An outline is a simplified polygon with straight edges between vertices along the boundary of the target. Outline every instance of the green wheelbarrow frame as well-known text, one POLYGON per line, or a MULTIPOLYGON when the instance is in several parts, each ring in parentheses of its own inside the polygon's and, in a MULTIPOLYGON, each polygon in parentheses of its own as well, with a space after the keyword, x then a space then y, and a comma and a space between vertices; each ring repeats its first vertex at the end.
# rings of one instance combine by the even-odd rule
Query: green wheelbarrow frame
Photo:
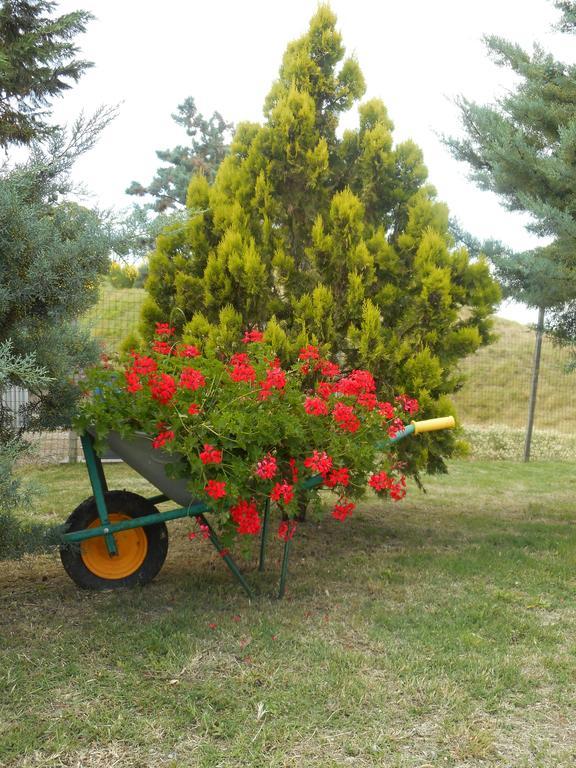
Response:
MULTIPOLYGON (((110 520, 105 498, 108 487, 102 462, 95 450, 93 435, 84 432, 80 438, 100 525, 77 531, 63 533, 61 538, 63 546, 80 543, 92 538, 103 537, 110 557, 118 555, 115 534, 131 529, 144 527, 186 517, 197 519, 205 529, 212 544, 221 556, 224 562, 250 599, 254 598, 254 594, 231 555, 223 547, 216 533, 204 515, 212 510, 204 502, 197 502, 184 506, 178 506, 169 510, 125 520, 114 522, 110 520)), ((413 434, 428 431, 453 427, 454 421, 453 416, 411 423, 394 437, 382 442, 378 447, 383 449, 413 434)), ((270 513, 270 499, 265 504, 261 530, 258 569, 261 573, 265 568, 266 551, 270 513)), ((278 593, 278 599, 282 598, 285 592, 291 543, 291 537, 287 536, 284 542, 278 593)), ((317 475, 299 484, 298 490, 306 491, 323 483, 322 475, 317 475)), ((163 494, 158 494, 145 499, 153 505, 172 500, 163 494)))

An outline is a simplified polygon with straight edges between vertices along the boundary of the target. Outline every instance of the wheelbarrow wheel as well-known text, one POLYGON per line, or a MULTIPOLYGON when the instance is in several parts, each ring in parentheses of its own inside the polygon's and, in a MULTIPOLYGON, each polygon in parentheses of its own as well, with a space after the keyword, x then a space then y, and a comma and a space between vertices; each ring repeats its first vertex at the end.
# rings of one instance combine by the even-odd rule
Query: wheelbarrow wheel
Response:
MULTIPOLYGON (((162 567, 168 551, 168 536, 166 524, 162 522, 147 526, 129 529, 115 534, 115 538, 118 554, 111 556, 108 551, 104 537, 100 536, 84 540, 78 544, 64 544, 60 550, 61 560, 67 573, 77 585, 84 589, 101 590, 124 588, 146 584, 154 578, 162 567)), ((139 495, 126 491, 108 491, 104 495, 111 523, 158 513, 153 504, 139 495)), ((91 497, 79 505, 66 521, 65 532, 76 532, 100 525, 95 499, 91 497)))

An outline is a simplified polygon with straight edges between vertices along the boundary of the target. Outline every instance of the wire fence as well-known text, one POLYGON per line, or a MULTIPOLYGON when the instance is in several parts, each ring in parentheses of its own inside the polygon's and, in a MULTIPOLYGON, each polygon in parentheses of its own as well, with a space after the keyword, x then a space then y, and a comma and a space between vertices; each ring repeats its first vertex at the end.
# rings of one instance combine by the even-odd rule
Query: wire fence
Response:
MULTIPOLYGON (((460 370, 465 379, 464 386, 452 397, 472 459, 523 459, 536 334, 533 328, 500 318, 495 318, 495 342, 463 361, 460 370)), ((576 373, 569 372, 570 352, 557 346, 550 339, 544 336, 530 458, 540 460, 576 460, 576 373)), ((115 352, 127 335, 138 330, 141 308, 147 293, 141 288, 115 288, 107 282, 102 285, 99 302, 80 320, 99 342, 104 353, 115 352)), ((33 447, 29 460, 36 463, 74 462, 81 458, 79 440, 72 432, 63 431, 28 435, 33 447)), ((23 396, 21 392, 3 397, 21 398, 15 405, 16 412, 23 396)))

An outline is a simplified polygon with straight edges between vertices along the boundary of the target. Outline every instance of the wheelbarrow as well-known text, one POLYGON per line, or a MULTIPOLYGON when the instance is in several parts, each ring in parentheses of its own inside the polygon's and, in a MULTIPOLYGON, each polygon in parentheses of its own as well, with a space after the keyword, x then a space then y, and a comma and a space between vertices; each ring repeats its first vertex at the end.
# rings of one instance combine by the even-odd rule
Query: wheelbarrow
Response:
MULTIPOLYGON (((79 587, 96 590, 113 589, 143 585, 151 581, 161 569, 168 551, 167 521, 187 517, 195 519, 206 537, 221 555, 223 561, 249 597, 253 599, 254 593, 227 549, 223 545, 206 517, 210 506, 194 498, 187 479, 173 479, 166 473, 166 465, 175 463, 175 455, 152 448, 150 438, 143 434, 136 434, 128 440, 113 432, 106 436, 106 443, 119 457, 159 490, 159 494, 147 498, 125 490, 109 490, 102 462, 94 448, 94 434, 87 432, 80 437, 93 495, 78 506, 65 523, 60 551, 61 559, 66 572, 79 587), (159 513, 155 505, 170 501, 178 505, 174 508, 159 513)), ((450 416, 412 423, 392 437, 377 446, 383 450, 409 436, 455 426, 454 418, 450 416)), ((258 570, 264 571, 270 512, 270 500, 266 500, 261 529, 258 570)), ((284 595, 288 570, 291 537, 287 536, 284 542, 278 593, 279 599, 284 595)), ((323 476, 317 475, 301 483, 298 490, 306 491, 323 483, 323 476)))

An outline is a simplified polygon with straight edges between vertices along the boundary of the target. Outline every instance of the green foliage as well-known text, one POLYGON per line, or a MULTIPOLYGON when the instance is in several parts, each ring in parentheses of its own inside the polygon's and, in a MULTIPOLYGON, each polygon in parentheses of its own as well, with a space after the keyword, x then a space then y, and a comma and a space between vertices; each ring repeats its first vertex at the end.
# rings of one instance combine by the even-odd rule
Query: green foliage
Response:
POLYGON ((96 357, 97 347, 88 334, 74 322, 97 297, 97 276, 107 269, 111 238, 95 213, 72 202, 53 203, 54 195, 67 171, 54 165, 32 162, 26 166, 4 174, 0 186, 0 226, 3 236, 0 246, 0 291, 3 300, 0 306, 0 341, 11 340, 14 354, 24 356, 33 352, 36 363, 44 368, 50 380, 40 387, 29 386, 38 399, 34 411, 29 413, 29 428, 55 428, 69 423, 77 389, 73 381, 74 374, 96 357))
POLYGON ((51 15, 57 3, 48 0, 3 0, 0 10, 0 148, 12 144, 27 144, 36 139, 46 137, 53 129, 46 120, 47 107, 52 99, 70 87, 70 81, 75 82, 92 63, 74 58, 79 50, 72 40, 75 35, 85 31, 87 22, 94 17, 83 11, 75 11, 55 18, 51 15))
MULTIPOLYGON (((557 61, 553 55, 535 46, 532 55, 508 41, 492 36, 486 38, 487 50, 498 66, 509 68, 518 78, 518 84, 492 105, 479 105, 461 96, 458 101, 465 138, 446 138, 445 142, 455 157, 469 165, 471 178, 480 188, 495 192, 509 210, 528 212, 531 216, 528 229, 539 235, 554 238, 552 244, 524 253, 513 253, 494 241, 485 244, 508 294, 533 306, 552 308, 548 316, 549 327, 565 340, 576 339, 574 307, 576 303, 576 262, 574 258, 576 239, 576 179, 574 162, 576 143, 576 66, 557 61)), ((575 32, 576 3, 569 1, 554 3, 562 13, 560 28, 566 32, 575 32)))
POLYGON ((123 264, 113 261, 110 264, 108 276, 111 284, 114 288, 123 289, 134 287, 139 275, 139 271, 135 266, 128 264, 123 264))
MULTIPOLYGON (((293 361, 300 347, 310 342, 338 354, 347 368, 371 368, 384 394, 415 386, 412 393, 424 401, 428 416, 437 415, 439 398, 453 391, 458 382, 452 371, 461 356, 490 341, 488 317, 500 295, 484 260, 470 261, 464 249, 456 249, 448 229, 448 212, 429 183, 421 152, 411 141, 393 146, 392 124, 382 103, 375 99, 360 106, 360 126, 337 137, 338 118, 364 94, 365 84, 356 60, 346 58, 333 11, 321 4, 306 34, 288 46, 278 76, 265 102, 265 123, 238 125, 230 150, 212 184, 193 176, 188 191, 189 225, 167 227, 157 241, 147 284, 150 299, 143 314, 142 333, 150 338, 155 322, 169 317, 185 340, 197 342, 206 334, 210 348, 224 349, 223 307, 238 314, 240 327, 274 328, 269 337, 284 361, 293 361)), ((450 453, 448 442, 430 438, 415 448, 419 466, 442 467, 440 452, 450 453)))
MULTIPOLYGON (((21 554, 44 551, 56 541, 53 529, 42 522, 38 524, 24 523, 14 514, 30 500, 29 486, 14 474, 14 464, 26 454, 28 447, 24 440, 14 431, 14 415, 0 397, 0 559, 21 557, 21 554)), ((16 383, 21 387, 37 388, 48 385, 48 378, 46 370, 38 365, 33 354, 22 356, 14 355, 12 341, 0 341, 0 394, 8 385, 16 383)))

